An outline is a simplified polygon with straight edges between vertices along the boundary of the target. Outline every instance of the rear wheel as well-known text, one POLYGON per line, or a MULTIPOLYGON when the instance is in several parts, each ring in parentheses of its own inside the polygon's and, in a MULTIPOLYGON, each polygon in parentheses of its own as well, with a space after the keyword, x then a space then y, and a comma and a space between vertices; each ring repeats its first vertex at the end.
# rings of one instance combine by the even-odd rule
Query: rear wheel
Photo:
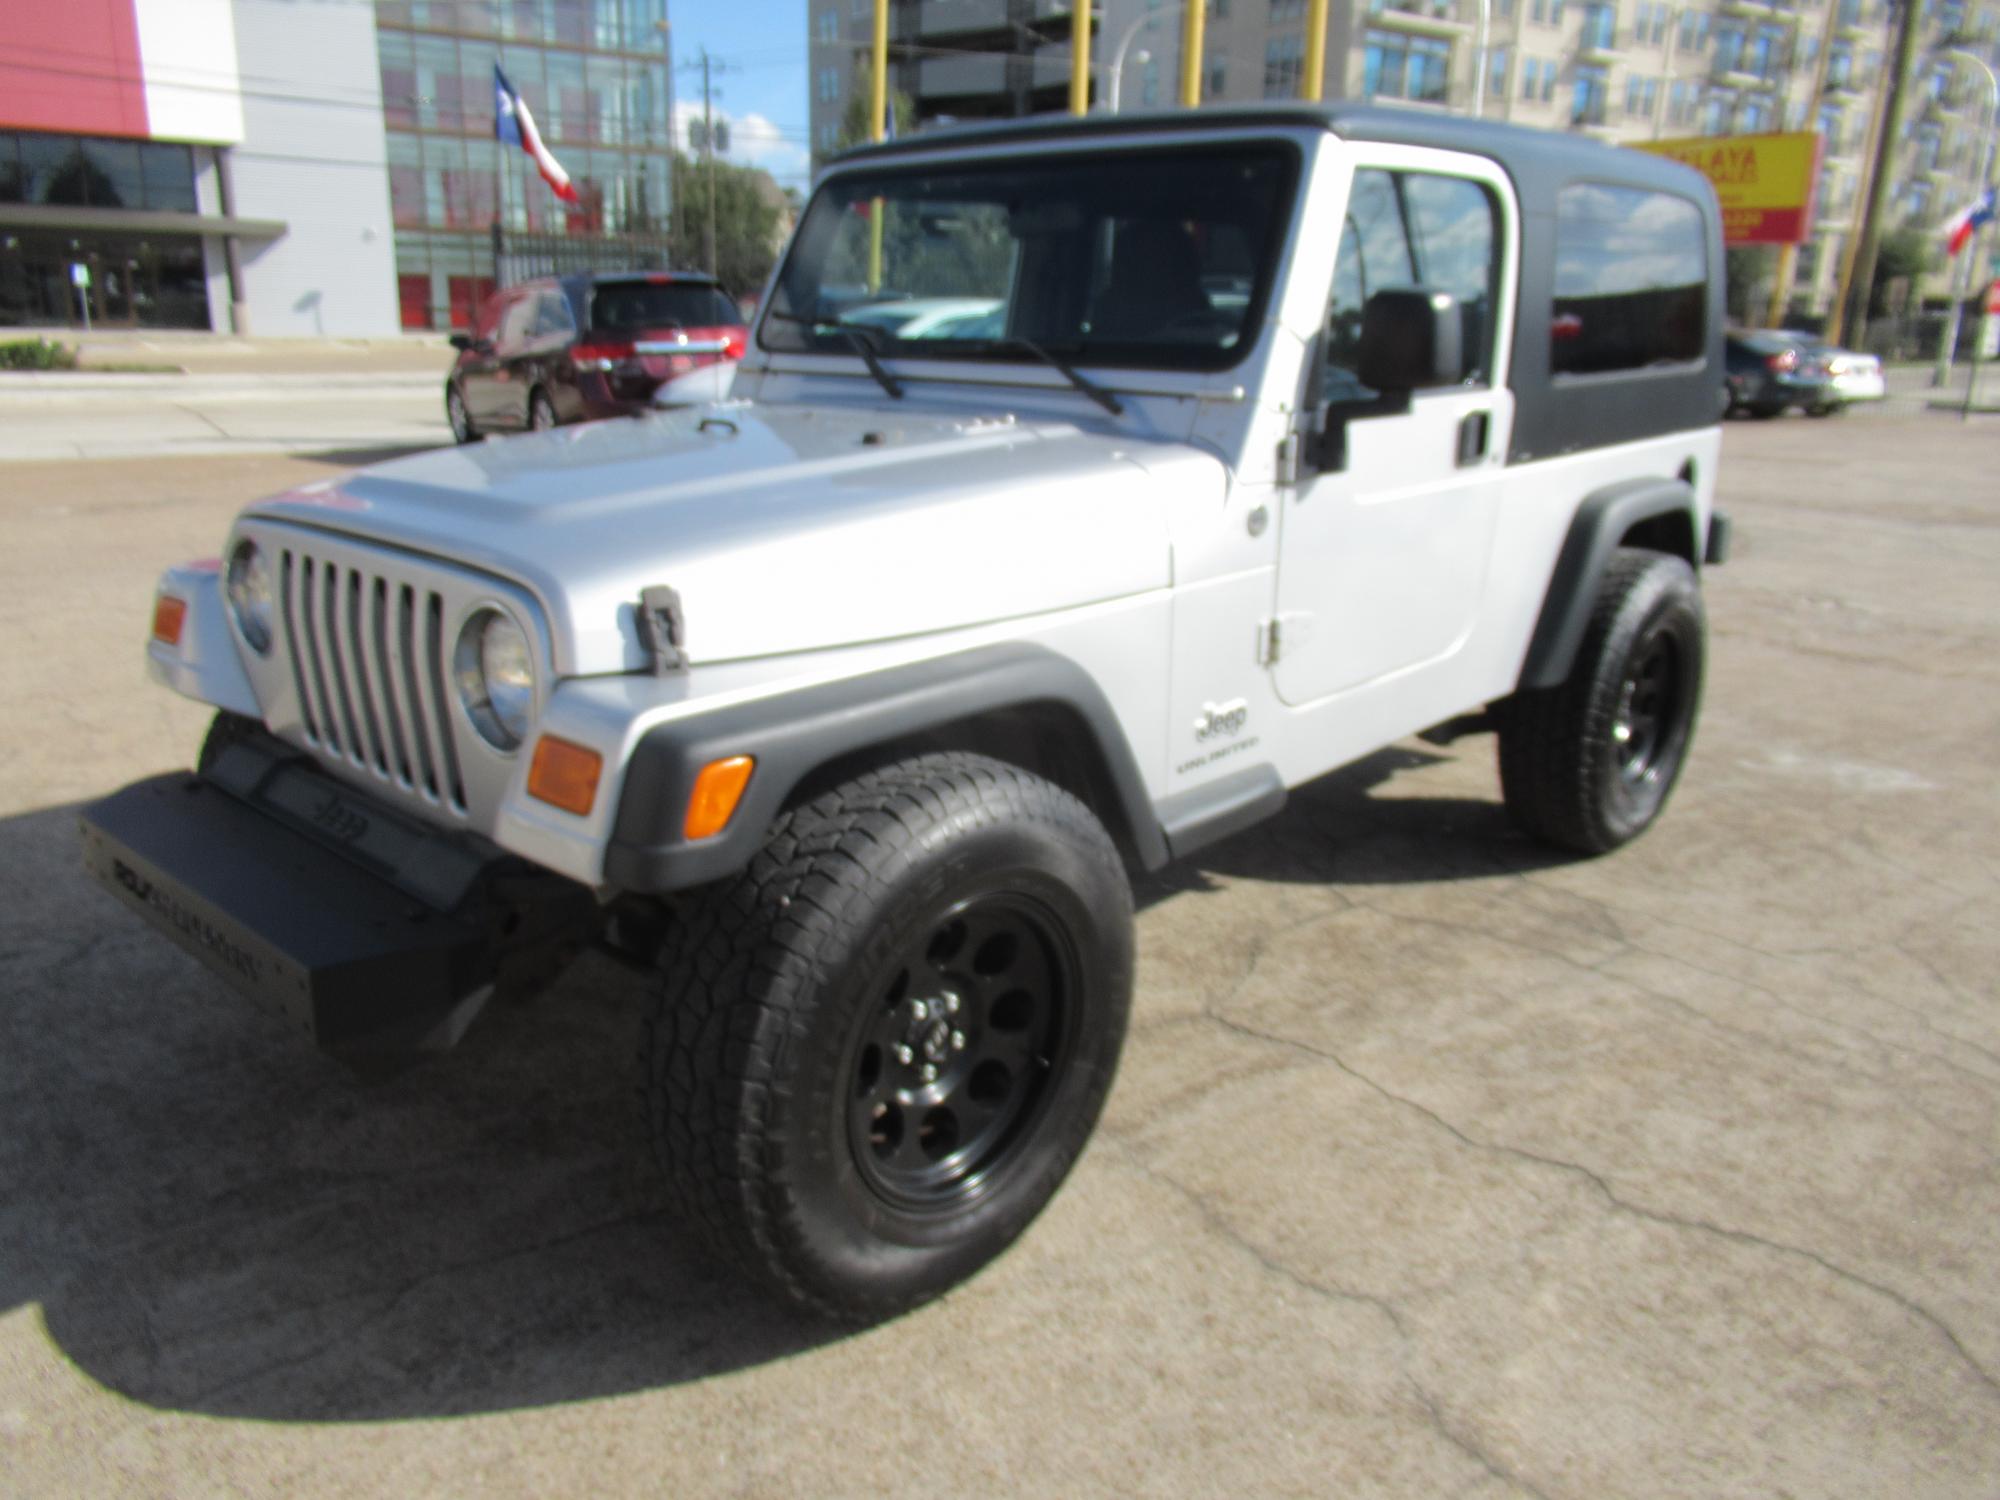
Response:
POLYGON ((1552 845, 1586 854, 1603 853, 1639 835, 1659 816, 1682 768, 1697 715, 1705 653, 1705 621, 1696 574, 1683 559, 1635 549, 1619 549, 1606 571, 1595 607, 1567 681, 1557 687, 1517 692, 1500 713, 1500 769, 1507 810, 1523 830, 1552 845))
POLYGON ((1126 1025, 1132 979, 1130 894, 1116 850, 1095 817, 1069 794, 1017 768, 979 756, 939 753, 860 776, 782 815, 748 872, 696 895, 666 945, 664 987, 641 1055, 649 1121, 673 1196, 722 1253, 795 1300, 842 1317, 883 1316, 938 1294, 975 1271, 1017 1237, 1053 1194, 1090 1134, 1112 1080, 1126 1025))

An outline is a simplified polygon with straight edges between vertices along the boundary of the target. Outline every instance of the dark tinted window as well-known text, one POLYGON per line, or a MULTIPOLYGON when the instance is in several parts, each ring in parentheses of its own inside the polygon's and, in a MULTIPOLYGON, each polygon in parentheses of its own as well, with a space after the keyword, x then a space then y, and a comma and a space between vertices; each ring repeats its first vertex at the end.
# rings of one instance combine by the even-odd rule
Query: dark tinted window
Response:
POLYGON ((736 306, 712 285, 697 283, 664 283, 636 282, 600 284, 593 289, 590 320, 593 330, 705 327, 742 324, 743 318, 736 306))
POLYGON ((1558 194, 1551 370, 1557 374, 1591 374, 1697 361, 1704 355, 1707 322, 1706 236, 1701 212, 1692 201, 1667 194, 1601 184, 1571 184, 1558 194))

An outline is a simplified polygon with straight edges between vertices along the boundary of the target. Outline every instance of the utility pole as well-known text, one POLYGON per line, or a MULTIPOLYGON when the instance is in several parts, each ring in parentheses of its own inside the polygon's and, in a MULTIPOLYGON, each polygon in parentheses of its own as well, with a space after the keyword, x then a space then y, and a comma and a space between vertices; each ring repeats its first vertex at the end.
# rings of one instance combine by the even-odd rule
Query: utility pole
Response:
POLYGON ((717 213, 711 80, 711 57, 704 43, 701 53, 703 91, 704 151, 708 206, 706 230, 706 266, 711 277, 718 274, 716 238, 717 228, 716 223, 717 213))
MULTIPOLYGON (((1844 325, 1847 339, 1857 348, 1865 338, 1874 276, 1880 245, 1880 220, 1896 149, 1899 145, 1903 94, 1914 53, 1919 15, 1919 0, 1902 0, 1893 72, 1888 83, 1851 283, 1845 288, 1844 325)), ((1842 329, 1833 333, 1835 342, 1841 341, 1842 329)))

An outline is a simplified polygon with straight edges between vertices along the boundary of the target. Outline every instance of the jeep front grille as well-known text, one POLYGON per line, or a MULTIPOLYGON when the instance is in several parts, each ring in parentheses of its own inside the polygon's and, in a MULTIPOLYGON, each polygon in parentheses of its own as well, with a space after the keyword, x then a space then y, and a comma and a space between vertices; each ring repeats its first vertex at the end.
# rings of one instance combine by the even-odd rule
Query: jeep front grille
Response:
POLYGON ((300 548, 287 548, 281 552, 279 580, 285 644, 306 743, 324 756, 393 781, 402 790, 464 816, 467 809, 466 791, 452 732, 446 675, 445 602, 440 592, 300 548))

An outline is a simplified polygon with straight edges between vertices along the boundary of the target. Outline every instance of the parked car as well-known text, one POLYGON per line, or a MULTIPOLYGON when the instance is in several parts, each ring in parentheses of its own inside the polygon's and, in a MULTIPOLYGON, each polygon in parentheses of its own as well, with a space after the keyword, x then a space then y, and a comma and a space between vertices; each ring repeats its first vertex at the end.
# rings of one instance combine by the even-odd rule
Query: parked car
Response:
POLYGON ((1883 400, 1886 395, 1886 384, 1881 360, 1876 356, 1835 346, 1816 334, 1786 330, 1781 334, 1795 343, 1803 357, 1810 357, 1824 368, 1830 383, 1832 400, 1820 407, 1807 409, 1813 415, 1830 415, 1858 402, 1883 400))
POLYGON ((1136 982, 1131 879, 1283 812, 1289 790, 1415 733, 1496 732, 1499 796, 1525 833, 1577 855, 1627 846, 1662 815, 1693 745, 1706 651, 1702 578, 1729 550, 1716 498, 1725 293, 1721 209, 1706 179, 1682 163, 1564 135, 1408 110, 1265 105, 1254 111, 997 122, 850 151, 826 166, 773 280, 729 404, 463 454, 420 454, 253 504, 212 561, 170 569, 160 583, 148 660, 155 679, 217 711, 194 770, 142 780, 83 811, 85 858, 114 898, 319 1043, 349 1056, 454 1045, 491 997, 531 989, 592 943, 654 974, 638 1018, 641 1093, 673 1220, 703 1231, 728 1263, 822 1313, 880 1318, 975 1273, 1031 1223, 1084 1149, 1115 1076, 1136 982), (921 298, 991 297, 992 335, 907 340, 840 321, 872 259, 879 283, 921 298))
POLYGON ((1797 335, 1772 331, 1729 332, 1725 341, 1726 415, 1745 410, 1757 418, 1774 418, 1793 406, 1821 416, 1836 408, 1831 380, 1819 356, 1802 349, 1797 335))
MULTIPOLYGON (((717 364, 741 360, 748 333, 739 308, 709 275, 685 272, 600 272, 536 279, 503 289, 487 300, 472 334, 453 334, 451 344, 460 351, 445 390, 446 415, 455 438, 463 444, 491 431, 551 428, 561 423, 637 414, 658 404, 663 387, 672 399, 675 381, 717 364)), ((716 399, 714 379, 696 379, 683 401, 716 399)))

